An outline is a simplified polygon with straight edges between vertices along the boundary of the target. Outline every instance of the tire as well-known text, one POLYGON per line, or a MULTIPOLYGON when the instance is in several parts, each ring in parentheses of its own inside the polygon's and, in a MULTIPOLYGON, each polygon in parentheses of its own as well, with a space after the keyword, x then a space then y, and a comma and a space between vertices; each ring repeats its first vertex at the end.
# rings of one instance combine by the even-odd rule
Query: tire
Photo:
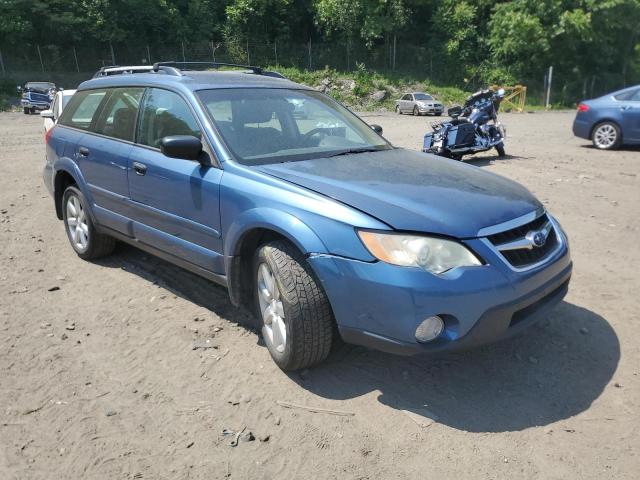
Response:
POLYGON ((617 124, 607 121, 597 124, 594 128, 591 137, 594 147, 603 150, 610 150, 618 148, 622 142, 622 137, 620 129, 617 124))
POLYGON ((33 107, 30 109, 30 113, 32 114, 36 113, 36 109, 37 108, 33 107))
POLYGON ((254 291, 256 312, 262 335, 268 350, 275 363, 284 371, 292 371, 310 367, 324 361, 331 351, 335 323, 329 302, 317 279, 302 254, 291 244, 285 241, 277 240, 263 245, 256 251, 253 264, 254 291))
POLYGON ((29 115, 30 113, 30 108, 26 107, 23 107, 23 112, 25 115, 29 115))
POLYGON ((111 254, 115 246, 115 239, 107 235, 102 234, 97 231, 86 208, 87 202, 81 191, 76 186, 69 186, 65 191, 63 195, 62 202, 63 220, 66 233, 72 247, 78 256, 85 260, 92 260, 111 254), (73 227, 79 224, 84 225, 84 227, 73 227))
POLYGON ((413 111, 413 115, 415 116, 419 116, 420 114, 417 106, 414 106, 413 111))
POLYGON ((435 113, 435 116, 441 116, 442 115, 441 111, 440 113, 435 113))
POLYGON ((400 108, 399 105, 396 105, 395 110, 396 114, 401 115, 402 113, 400 108))
POLYGON ((495 147, 499 157, 505 157, 506 155, 506 154, 503 141, 500 143, 495 146, 495 147))

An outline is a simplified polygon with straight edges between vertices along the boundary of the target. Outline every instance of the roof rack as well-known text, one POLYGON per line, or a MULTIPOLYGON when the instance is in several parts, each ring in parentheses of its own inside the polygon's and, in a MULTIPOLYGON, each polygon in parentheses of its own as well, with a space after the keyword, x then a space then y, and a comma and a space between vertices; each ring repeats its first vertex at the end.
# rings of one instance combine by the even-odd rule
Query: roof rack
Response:
POLYGON ((149 65, 136 65, 134 66, 106 66, 102 67, 94 74, 93 78, 115 75, 123 74, 144 73, 153 71, 153 67, 149 65))
POLYGON ((192 62, 186 62, 166 61, 164 62, 156 62, 153 66, 153 71, 157 72, 160 70, 164 70, 168 73, 181 75, 180 70, 186 70, 189 68, 184 68, 192 65, 196 66, 216 68, 223 67, 233 67, 242 68, 250 70, 257 75, 264 75, 273 76, 271 74, 276 72, 265 72, 261 67, 248 65, 216 62, 204 62, 200 61, 192 62), (169 68, 170 68, 176 72, 170 72, 169 68))

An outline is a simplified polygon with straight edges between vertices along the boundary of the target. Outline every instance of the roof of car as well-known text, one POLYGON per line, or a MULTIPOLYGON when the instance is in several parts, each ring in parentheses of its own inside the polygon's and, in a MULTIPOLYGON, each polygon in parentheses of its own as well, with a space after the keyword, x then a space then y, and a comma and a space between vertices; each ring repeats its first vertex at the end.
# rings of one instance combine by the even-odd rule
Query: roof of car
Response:
POLYGON ((99 77, 83 82, 77 89, 81 90, 104 87, 127 86, 158 86, 179 85, 193 91, 206 89, 225 88, 279 88, 312 89, 309 87, 298 84, 286 79, 265 75, 256 74, 250 71, 234 70, 210 71, 181 70, 182 75, 171 75, 162 71, 156 72, 127 74, 99 77))

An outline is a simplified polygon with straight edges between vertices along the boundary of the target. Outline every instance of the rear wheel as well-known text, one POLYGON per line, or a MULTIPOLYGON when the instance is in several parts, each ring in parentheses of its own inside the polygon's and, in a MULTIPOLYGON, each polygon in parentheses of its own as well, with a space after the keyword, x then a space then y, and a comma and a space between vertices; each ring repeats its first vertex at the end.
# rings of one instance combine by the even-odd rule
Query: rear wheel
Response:
POLYGON ((606 150, 614 149, 620 146, 622 139, 619 127, 614 122, 602 122, 595 127, 592 134, 592 142, 595 147, 599 149, 606 150))
POLYGON ((506 155, 506 154, 503 141, 500 143, 495 146, 495 147, 499 157, 505 157, 506 155))
POLYGON ((268 350, 274 361, 282 370, 290 371, 309 367, 324 361, 331 351, 334 324, 332 311, 328 300, 306 260, 294 246, 287 242, 278 240, 265 244, 258 249, 254 258, 255 302, 262 335, 268 350))
POLYGON ((65 190, 62 200, 63 219, 68 238, 72 247, 79 257, 85 260, 90 260, 99 258, 107 255, 111 253, 115 246, 115 239, 106 235, 99 233, 96 229, 87 211, 87 203, 81 191, 76 186, 70 186, 65 190))

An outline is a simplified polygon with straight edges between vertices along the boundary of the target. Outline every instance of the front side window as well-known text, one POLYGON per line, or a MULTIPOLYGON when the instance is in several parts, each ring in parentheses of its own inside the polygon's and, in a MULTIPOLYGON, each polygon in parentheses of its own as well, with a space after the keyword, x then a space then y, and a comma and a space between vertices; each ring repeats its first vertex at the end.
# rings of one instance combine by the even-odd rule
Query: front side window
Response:
POLYGON ((64 110, 62 116, 59 121, 60 124, 88 131, 98 110, 107 93, 106 89, 99 89, 97 90, 86 90, 78 92, 73 96, 68 106, 64 110))
POLYGON ((137 142, 143 145, 159 148, 161 139, 166 136, 177 135, 190 135, 201 139, 201 131, 187 103, 176 93, 164 89, 150 88, 143 104, 137 142))
POLYGON ((316 91, 260 88, 202 90, 198 93, 219 133, 237 160, 243 164, 253 165, 319 158, 356 150, 381 150, 393 148, 359 118, 327 96, 316 91))
POLYGON ((631 101, 640 101, 640 89, 636 90, 631 98, 631 101))
POLYGON ((411 94, 405 94, 403 98, 401 99, 409 101, 413 99, 412 98, 411 94))
POLYGON ((110 95, 101 111, 95 125, 95 132, 118 139, 129 141, 133 140, 136 120, 139 104, 145 88, 117 88, 112 90, 110 95))

